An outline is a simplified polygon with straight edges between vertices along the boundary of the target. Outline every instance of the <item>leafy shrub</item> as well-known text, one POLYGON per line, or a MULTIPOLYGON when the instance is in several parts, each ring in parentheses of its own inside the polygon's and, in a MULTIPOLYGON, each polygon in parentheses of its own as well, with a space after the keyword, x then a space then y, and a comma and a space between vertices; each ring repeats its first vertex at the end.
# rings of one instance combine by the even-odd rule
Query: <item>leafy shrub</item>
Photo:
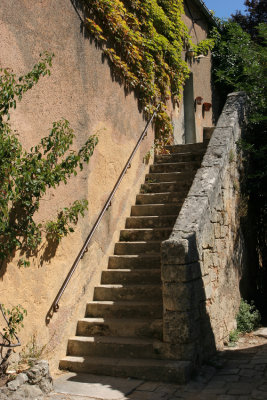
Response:
POLYGON ((240 333, 239 332, 236 328, 235 330, 232 330, 229 335, 229 342, 230 346, 234 344, 238 341, 240 333))
POLYGON ((241 334, 248 333, 252 331, 259 326, 261 320, 261 316, 259 312, 254 305, 253 300, 250 305, 246 300, 241 299, 241 301, 238 313, 236 317, 237 325, 237 329, 233 330, 229 333, 229 346, 235 346, 235 344, 238 340, 241 334))
POLYGON ((253 302, 250 304, 246 301, 242 299, 240 305, 239 311, 236 318, 237 322, 237 330, 242 333, 250 332, 252 331, 259 326, 261 318, 259 311, 256 308, 253 302))

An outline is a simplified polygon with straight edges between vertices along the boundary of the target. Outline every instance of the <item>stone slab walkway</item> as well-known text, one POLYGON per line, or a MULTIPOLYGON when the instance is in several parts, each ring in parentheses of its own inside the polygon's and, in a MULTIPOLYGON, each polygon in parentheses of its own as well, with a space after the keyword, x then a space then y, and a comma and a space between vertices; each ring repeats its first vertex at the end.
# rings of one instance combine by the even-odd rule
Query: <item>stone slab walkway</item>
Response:
POLYGON ((134 379, 125 379, 73 373, 62 374, 55 381, 55 391, 48 396, 46 400, 179 400, 267 400, 267 331, 261 330, 256 335, 250 334, 240 339, 236 347, 227 347, 214 358, 211 362, 200 369, 199 374, 186 385, 167 384, 159 382, 146 382, 134 379))

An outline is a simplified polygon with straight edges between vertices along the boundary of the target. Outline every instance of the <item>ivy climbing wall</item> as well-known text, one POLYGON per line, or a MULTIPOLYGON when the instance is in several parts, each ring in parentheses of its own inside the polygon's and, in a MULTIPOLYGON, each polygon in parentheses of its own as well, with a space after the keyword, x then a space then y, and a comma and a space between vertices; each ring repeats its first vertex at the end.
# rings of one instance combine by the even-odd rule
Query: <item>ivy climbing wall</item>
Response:
MULTIPOLYGON (((185 1, 185 9, 183 0, 145 0, 141 1, 113 0, 84 0, 84 6, 89 15, 86 19, 86 26, 98 45, 103 49, 103 53, 110 62, 115 76, 119 76, 129 90, 136 90, 140 106, 147 115, 152 113, 158 103, 162 104, 161 110, 156 119, 156 135, 158 140, 163 143, 169 143, 174 133, 175 141, 181 141, 184 129, 181 123, 183 107, 183 88, 191 73, 195 74, 194 81, 196 87, 191 97, 203 95, 202 99, 206 102, 211 100, 210 66, 211 64, 209 51, 214 45, 213 35, 209 38, 207 37, 212 26, 199 7, 191 0, 185 1), (180 123, 180 133, 174 129, 175 124, 180 123), (207 59, 201 62, 202 57, 207 59)), ((204 118, 206 124, 212 125, 211 119, 199 109, 188 110, 196 113, 197 133, 196 141, 202 141, 202 136, 204 118)))

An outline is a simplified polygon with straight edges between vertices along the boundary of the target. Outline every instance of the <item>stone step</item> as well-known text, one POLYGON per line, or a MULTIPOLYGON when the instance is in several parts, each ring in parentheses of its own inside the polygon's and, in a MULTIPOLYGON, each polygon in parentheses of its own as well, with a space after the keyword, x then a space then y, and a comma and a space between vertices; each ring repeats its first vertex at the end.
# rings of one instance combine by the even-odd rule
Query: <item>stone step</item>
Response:
POLYGON ((160 252, 161 241, 156 241, 146 242, 142 241, 144 242, 118 242, 115 244, 114 255, 133 254, 141 254, 156 253, 160 252))
POLYGON ((101 280, 101 284, 124 284, 128 285, 135 284, 142 284, 153 283, 161 284, 161 269, 109 269, 102 272, 101 280))
POLYGON ((169 163, 165 163, 151 164, 149 172, 152 173, 166 173, 173 172, 196 171, 196 169, 200 167, 200 163, 199 161, 197 161, 192 162, 187 162, 169 163))
POLYGON ((143 358, 141 359, 152 358, 158 359, 162 358, 161 351, 162 346, 160 341, 154 339, 146 338, 117 337, 111 336, 93 336, 89 337, 85 336, 76 336, 68 340, 67 354, 71 356, 83 356, 103 357, 108 356, 116 359, 119 353, 119 358, 143 358))
POLYGON ((172 203, 180 205, 183 203, 185 196, 181 196, 181 192, 167 192, 163 193, 156 193, 142 194, 138 194, 136 197, 136 205, 145 204, 172 204, 172 203))
POLYGON ((136 229, 143 228, 168 228, 173 226, 177 218, 177 214, 173 214, 175 215, 155 216, 139 216, 135 217, 133 216, 126 219, 126 229, 130 229, 132 228, 136 229))
POLYGON ((138 284, 126 285, 111 284, 109 285, 104 285, 96 286, 94 292, 94 301, 124 301, 122 300, 131 301, 147 300, 154 301, 159 301, 162 299, 161 284, 155 285, 141 285, 143 284, 137 285, 138 284))
POLYGON ((158 173, 152 173, 146 174, 145 181, 145 183, 149 183, 172 182, 176 181, 177 182, 181 182, 191 184, 195 175, 195 171, 184 171, 182 172, 178 172, 158 173))
POLYGON ((169 154, 155 155, 154 159, 154 163, 158 164, 159 163, 165 163, 186 162, 193 162, 198 161, 196 162, 201 162, 203 157, 204 152, 200 151, 202 152, 191 152, 175 153, 169 154))
POLYGON ((181 144, 177 145, 165 146, 166 150, 170 152, 171 153, 180 153, 189 152, 194 153, 201 152, 205 152, 206 149, 208 144, 207 142, 198 142, 200 143, 186 144, 181 144))
POLYGON ((153 193, 176 192, 179 192, 184 197, 189 190, 191 185, 190 181, 179 182, 173 181, 175 182, 170 182, 150 183, 142 184, 141 187, 140 194, 153 193))
POLYGON ((77 336, 94 336, 98 335, 105 336, 109 335, 127 337, 148 337, 157 339, 162 340, 163 323, 161 319, 138 319, 128 318, 130 319, 122 318, 118 319, 104 318, 83 318, 78 321, 77 330, 77 336))
POLYGON ((121 230, 120 235, 120 241, 139 241, 164 240, 168 239, 172 231, 172 228, 156 228, 152 229, 127 229, 121 230))
POLYGON ((72 372, 80 372, 103 375, 135 378, 144 380, 161 381, 180 383, 184 383, 188 381, 192 372, 191 363, 186 361, 161 360, 149 359, 136 359, 104 357, 82 357, 68 356, 61 359, 59 367, 62 369, 68 370, 72 372))
POLYGON ((171 204, 154 204, 150 205, 144 204, 146 205, 138 205, 132 206, 131 211, 131 216, 151 216, 170 215, 178 215, 179 212, 181 208, 181 205, 171 204))
POLYGON ((122 268, 123 269, 127 268, 136 269, 147 269, 149 268, 156 269, 160 268, 161 264, 160 253, 156 253, 158 254, 151 254, 143 255, 145 254, 137 255, 114 255, 109 257, 108 268, 111 269, 118 269, 122 268))
POLYGON ((141 301, 143 302, 129 301, 94 301, 87 303, 86 312, 86 317, 121 318, 146 318, 162 318, 162 300, 161 302, 141 301))

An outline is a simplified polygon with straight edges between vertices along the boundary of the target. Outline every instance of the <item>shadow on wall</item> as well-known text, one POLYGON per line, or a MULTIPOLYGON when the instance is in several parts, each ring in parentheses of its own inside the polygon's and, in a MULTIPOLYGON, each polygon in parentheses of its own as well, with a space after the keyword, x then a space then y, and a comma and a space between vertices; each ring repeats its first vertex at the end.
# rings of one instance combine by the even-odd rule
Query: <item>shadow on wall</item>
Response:
MULTIPOLYGON (((40 258, 38 266, 42 268, 43 264, 48 262, 55 257, 57 249, 59 245, 59 241, 52 239, 46 237, 46 240, 42 243, 41 247, 33 251, 28 250, 26 246, 19 251, 19 256, 22 260, 27 259, 34 257, 36 258, 41 252, 40 258)), ((15 248, 11 255, 10 255, 5 259, 0 262, 0 279, 2 279, 6 272, 8 264, 12 262, 15 258, 17 254, 15 248)), ((18 263, 18 267, 24 267, 18 263)))
POLYGON ((222 112, 224 105, 226 101, 226 95, 223 91, 219 89, 218 85, 216 85, 215 80, 215 75, 213 71, 214 64, 213 57, 211 57, 211 64, 212 62, 211 71, 212 69, 211 78, 211 83, 212 103, 213 107, 212 108, 212 121, 215 127, 217 123, 222 112))
MULTIPOLYGON (((86 26, 86 19, 90 17, 89 7, 85 0, 70 0, 70 1, 74 8, 76 13, 81 21, 80 27, 80 31, 84 38, 89 40, 92 45, 94 43, 96 48, 100 50, 104 50, 103 45, 96 39, 92 36, 86 26)), ((143 106, 140 100, 140 96, 138 92, 138 89, 134 89, 127 85, 120 72, 114 65, 110 60, 108 56, 102 53, 102 63, 107 62, 110 68, 110 74, 113 82, 117 82, 119 85, 124 87, 125 98, 130 94, 134 94, 134 98, 138 100, 138 111, 141 112, 143 111, 143 106)), ((112 41, 107 42, 105 47, 112 48, 116 47, 116 43, 112 41)), ((144 119, 147 119, 144 113, 143 114, 144 119)))
POLYGON ((190 361, 194 370, 212 357, 228 338, 229 331, 234 329, 234 317, 232 321, 225 321, 224 314, 227 310, 225 301, 218 303, 215 298, 228 299, 229 313, 232 308, 239 304, 239 297, 231 303, 234 292, 234 285, 241 276, 239 283, 241 296, 246 298, 250 290, 249 279, 247 273, 246 263, 247 255, 241 231, 236 235, 233 250, 225 261, 224 266, 215 266, 209 269, 209 273, 204 273, 200 255, 199 256, 196 233, 184 233, 184 238, 178 241, 170 238, 162 248, 163 312, 163 340, 166 345, 167 356, 174 359, 190 361), (233 325, 224 326, 226 322, 233 325))
MULTIPOLYGON (((195 341, 194 346, 194 367, 198 368, 202 363, 206 361, 216 353, 216 344, 215 337, 211 323, 210 315, 207 310, 207 303, 208 301, 205 287, 205 283, 203 279, 200 261, 195 262, 197 263, 185 265, 185 268, 194 269, 191 274, 189 271, 187 278, 189 280, 186 284, 189 298, 189 302, 193 319, 192 324, 192 337, 195 341)), ((197 246, 197 240, 195 232, 188 236, 188 257, 193 259, 200 260, 200 257, 197 246)))
POLYGON ((166 347, 167 355, 171 358, 180 360, 191 361, 193 370, 199 367, 202 362, 206 360, 216 352, 216 345, 209 315, 206 308, 206 299, 205 285, 202 278, 202 274, 197 247, 196 234, 191 232, 186 238, 184 245, 174 239, 170 239, 162 244, 162 270, 163 292, 163 340, 166 347))

